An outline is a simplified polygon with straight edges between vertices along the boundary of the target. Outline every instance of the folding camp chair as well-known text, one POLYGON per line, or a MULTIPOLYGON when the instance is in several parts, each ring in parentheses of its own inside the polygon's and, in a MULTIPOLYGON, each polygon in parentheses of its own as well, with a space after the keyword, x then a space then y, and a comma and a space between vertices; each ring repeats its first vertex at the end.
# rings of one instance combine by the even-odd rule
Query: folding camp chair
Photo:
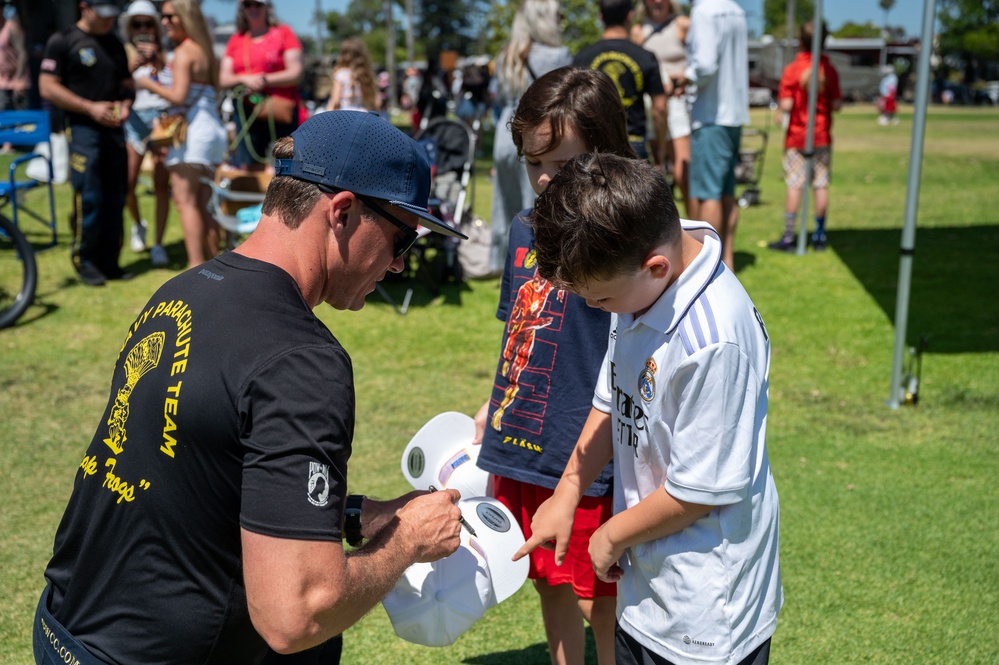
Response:
POLYGON ((8 180, 0 181, 0 210, 10 204, 11 218, 15 226, 19 225, 21 214, 31 217, 45 225, 50 234, 49 243, 35 249, 43 249, 55 246, 57 241, 57 229, 52 181, 54 177, 51 158, 50 131, 50 119, 47 111, 0 111, 0 143, 10 143, 15 149, 15 155, 9 166, 8 180), (48 187, 48 217, 41 211, 32 210, 24 202, 24 193, 41 186, 48 187), (27 175, 27 163, 36 159, 42 160, 48 171, 48 177, 45 181, 27 175), (35 148, 39 143, 49 147, 48 152, 36 152, 35 148), (17 179, 19 171, 22 179, 17 179))

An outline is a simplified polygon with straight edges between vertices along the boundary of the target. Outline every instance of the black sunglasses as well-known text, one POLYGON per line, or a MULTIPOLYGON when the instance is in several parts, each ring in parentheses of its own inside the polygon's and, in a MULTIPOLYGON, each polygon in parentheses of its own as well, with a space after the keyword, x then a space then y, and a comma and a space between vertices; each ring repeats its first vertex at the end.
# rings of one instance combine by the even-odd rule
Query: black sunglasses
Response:
POLYGON ((175 18, 176 14, 163 13, 160 17, 161 22, 164 21, 168 21, 168 22, 175 18))
MULTIPOLYGON (((357 198, 387 221, 403 231, 403 235, 396 238, 394 245, 394 258, 399 258, 412 248, 416 241, 425 234, 419 229, 406 224, 377 204, 369 197, 354 193, 357 198)), ((338 194, 340 190, 316 183, 321 191, 332 194, 338 194)))
POLYGON ((385 219, 403 231, 403 235, 396 238, 394 246, 394 257, 398 258, 404 255, 415 243, 421 236, 419 230, 404 223, 377 204, 371 199, 364 196, 356 195, 359 199, 385 219))
POLYGON ((151 29, 155 28, 155 22, 149 21, 138 20, 131 23, 131 27, 134 29, 151 29))
POLYGON ((265 3, 259 2, 252 0, 245 0, 242 4, 243 9, 250 9, 254 8, 263 7, 265 3))

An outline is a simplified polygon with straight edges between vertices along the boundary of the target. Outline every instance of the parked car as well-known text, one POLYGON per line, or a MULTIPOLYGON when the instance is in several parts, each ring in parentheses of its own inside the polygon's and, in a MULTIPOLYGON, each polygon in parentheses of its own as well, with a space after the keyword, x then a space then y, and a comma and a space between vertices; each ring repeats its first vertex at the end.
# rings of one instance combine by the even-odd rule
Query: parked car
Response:
POLYGON ((987 81, 978 93, 981 95, 981 103, 986 104, 990 104, 994 106, 999 105, 999 81, 987 81))
POLYGON ((935 102, 947 105, 966 105, 974 103, 974 94, 970 87, 966 85, 947 81, 942 82, 934 82, 932 88, 932 97, 935 102))

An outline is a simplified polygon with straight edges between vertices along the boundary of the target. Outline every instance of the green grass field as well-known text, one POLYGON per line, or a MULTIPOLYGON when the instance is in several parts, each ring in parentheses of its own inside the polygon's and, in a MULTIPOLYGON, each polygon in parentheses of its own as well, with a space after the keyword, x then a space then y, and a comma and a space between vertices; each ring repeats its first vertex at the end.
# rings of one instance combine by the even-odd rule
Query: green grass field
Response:
MULTIPOLYGON (((900 126, 879 127, 873 105, 850 107, 836 117, 828 251, 800 256, 771 252, 764 247, 782 231, 781 131, 754 109, 754 126, 769 130, 759 204, 743 211, 736 241, 738 273, 765 319, 773 342, 768 447, 781 501, 781 559, 786 601, 773 643, 772 662, 779 664, 999 663, 994 626, 999 610, 999 303, 994 290, 999 282, 999 110, 931 107, 927 126, 908 338, 928 337, 918 406, 887 409, 894 334, 895 296, 911 140, 912 107, 903 107, 900 126)), ((139 276, 95 290, 78 284, 68 261, 66 225, 61 221, 61 245, 38 256, 41 275, 37 302, 15 328, 0 331, 0 582, 4 600, 0 615, 0 663, 31 663, 30 623, 54 535, 80 459, 107 400, 109 376, 126 327, 156 287, 176 273, 184 261, 179 225, 174 214, 168 240, 174 266, 161 271, 125 248, 122 261, 139 276)), ((431 416, 448 409, 472 413, 489 393, 502 327, 494 317, 498 280, 451 285, 437 298, 418 287, 408 314, 401 317, 374 293, 359 314, 320 309, 319 314, 351 353, 356 371, 358 418, 350 476, 353 490, 386 498, 408 489, 399 467, 401 453, 412 434, 431 416)), ((538 665, 549 662, 535 592, 527 586, 499 606, 448 649, 428 649, 398 640, 380 606, 345 634, 344 664, 452 663, 538 665)), ((487 160, 481 160, 476 178, 476 210, 488 218, 491 188, 487 160)), ((59 219, 68 211, 68 188, 59 187, 59 219)), ((141 206, 151 220, 152 196, 142 195, 141 206)))

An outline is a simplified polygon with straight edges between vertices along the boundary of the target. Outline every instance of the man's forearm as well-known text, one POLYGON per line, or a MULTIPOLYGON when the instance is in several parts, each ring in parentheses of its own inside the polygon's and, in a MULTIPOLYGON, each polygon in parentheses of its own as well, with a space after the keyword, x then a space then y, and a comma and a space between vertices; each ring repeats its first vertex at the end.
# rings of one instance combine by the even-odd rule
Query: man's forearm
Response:
POLYGON ((405 505, 409 500, 422 493, 415 491, 394 499, 388 500, 380 500, 365 496, 361 505, 361 529, 362 537, 368 541, 373 539, 394 519, 396 511, 405 505))
POLYGON ((416 557, 406 541, 388 540, 393 529, 387 529, 370 543, 347 556, 339 543, 297 542, 286 541, 260 558, 255 543, 274 543, 279 540, 244 532, 244 575, 246 580, 248 609, 255 628, 273 650, 283 654, 299 652, 322 643, 353 625, 380 601, 416 557))
POLYGON ((339 542, 280 539, 242 530, 244 567, 248 606, 255 629, 278 653, 293 653, 319 644, 340 633, 361 618, 387 594, 408 566, 417 561, 433 561, 453 553, 460 541, 459 511, 454 504, 457 496, 451 489, 432 494, 425 492, 398 510, 368 543, 347 555, 339 542))
POLYGON ((291 652, 301 651, 324 642, 355 624, 380 602, 390 591, 415 558, 412 548, 408 548, 405 540, 394 536, 396 528, 388 524, 370 541, 362 547, 347 554, 342 560, 342 582, 335 587, 340 591, 338 595, 329 599, 327 608, 316 615, 319 630, 311 637, 291 646, 291 652))
POLYGON ((39 92, 41 97, 49 101, 62 110, 89 116, 92 102, 77 95, 64 86, 59 79, 43 73, 39 78, 39 92))

